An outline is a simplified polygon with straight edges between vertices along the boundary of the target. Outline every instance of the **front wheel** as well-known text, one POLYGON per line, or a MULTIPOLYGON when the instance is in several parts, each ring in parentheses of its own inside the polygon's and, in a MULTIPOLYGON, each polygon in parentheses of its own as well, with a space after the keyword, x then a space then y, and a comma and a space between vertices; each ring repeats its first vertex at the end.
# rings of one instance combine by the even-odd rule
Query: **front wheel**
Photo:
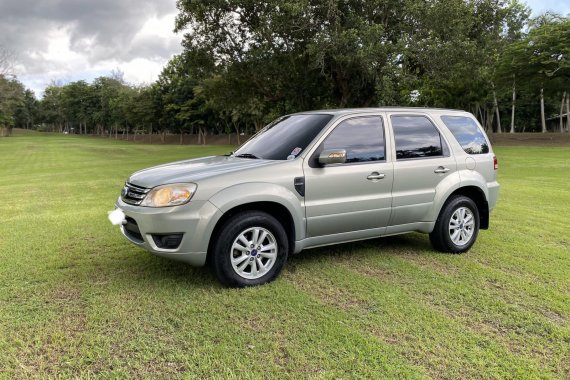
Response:
POLYGON ((450 198, 443 207, 437 220, 434 229, 430 235, 430 240, 435 249, 443 252, 458 253, 462 253, 469 250, 476 240, 479 230, 480 222, 478 209, 474 201, 470 198, 461 195, 457 195, 450 198))
POLYGON ((287 259, 288 253, 288 242, 287 235, 282 225, 272 215, 259 211, 247 211, 235 215, 224 222, 217 235, 210 254, 212 255, 211 264, 214 274, 225 286, 240 287, 260 285, 274 280, 280 273, 287 259))

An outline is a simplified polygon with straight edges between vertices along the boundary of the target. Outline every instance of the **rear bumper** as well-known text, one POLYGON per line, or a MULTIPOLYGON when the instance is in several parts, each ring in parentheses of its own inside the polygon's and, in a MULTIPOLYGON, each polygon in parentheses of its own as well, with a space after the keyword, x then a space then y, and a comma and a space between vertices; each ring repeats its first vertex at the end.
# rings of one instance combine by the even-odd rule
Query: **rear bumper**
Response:
POLYGON ((488 199, 489 211, 490 211, 495 208, 498 199, 500 186, 498 182, 494 181, 495 182, 491 182, 487 183, 488 193, 488 199))
POLYGON ((205 264, 209 241, 216 223, 223 214, 213 204, 207 201, 192 201, 185 205, 173 207, 157 208, 134 206, 125 203, 119 198, 116 203, 116 207, 121 209, 127 217, 128 223, 120 227, 122 233, 128 240, 155 255, 188 263, 195 266, 201 266, 205 264), (175 249, 162 248, 157 245, 156 236, 171 235, 183 235, 179 244, 175 249))

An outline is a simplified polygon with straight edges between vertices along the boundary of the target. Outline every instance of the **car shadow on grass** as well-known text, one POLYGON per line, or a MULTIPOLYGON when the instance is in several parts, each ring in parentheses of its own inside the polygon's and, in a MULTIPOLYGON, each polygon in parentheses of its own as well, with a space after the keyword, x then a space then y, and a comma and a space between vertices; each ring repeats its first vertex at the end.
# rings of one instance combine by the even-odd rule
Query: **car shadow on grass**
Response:
POLYGON ((353 242, 333 245, 310 249, 305 250, 298 254, 290 256, 288 264, 292 266, 301 265, 306 262, 308 263, 316 261, 334 262, 339 257, 344 258, 351 257, 363 259, 372 255, 394 256, 415 255, 441 255, 442 253, 435 251, 431 246, 427 235, 419 233, 411 233, 353 242))
MULTIPOLYGON (((182 287, 209 289, 224 289, 207 266, 201 267, 194 267, 185 263, 160 257, 129 247, 128 252, 122 253, 119 260, 110 257, 107 263, 99 263, 101 275, 110 278, 121 279, 132 284, 139 283, 142 287, 150 282, 173 283, 182 287)), ((439 255, 442 254, 433 250, 426 235, 417 233, 400 235, 347 243, 328 246, 305 250, 289 257, 285 270, 295 271, 297 267, 320 262, 333 264, 340 259, 344 260, 348 258, 363 260, 374 255, 393 257, 408 255, 439 255)))
POLYGON ((129 252, 123 252, 118 260, 116 255, 98 263, 99 270, 104 277, 127 281, 132 284, 138 283, 142 285, 149 283, 175 283, 175 285, 196 288, 217 288, 221 286, 211 272, 207 267, 194 267, 186 263, 155 256, 144 251, 137 250, 134 247, 132 251, 129 246, 129 252))

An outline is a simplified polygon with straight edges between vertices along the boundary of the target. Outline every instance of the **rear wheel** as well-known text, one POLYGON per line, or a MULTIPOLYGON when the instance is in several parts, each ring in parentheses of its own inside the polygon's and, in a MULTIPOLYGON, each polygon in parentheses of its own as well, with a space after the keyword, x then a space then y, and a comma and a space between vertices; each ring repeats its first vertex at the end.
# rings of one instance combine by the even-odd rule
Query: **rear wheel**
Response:
POLYGON ((462 253, 468 251, 475 242, 479 231, 480 221, 478 209, 474 201, 467 196, 457 195, 450 198, 443 207, 437 220, 434 229, 430 235, 430 240, 435 249, 443 252, 458 253, 462 253))
POLYGON ((215 239, 212 249, 211 266, 216 277, 225 285, 235 287, 240 287, 260 285, 274 280, 280 273, 287 259, 288 251, 288 241, 286 233, 282 225, 272 215, 259 211, 247 211, 235 215, 224 222, 215 239))

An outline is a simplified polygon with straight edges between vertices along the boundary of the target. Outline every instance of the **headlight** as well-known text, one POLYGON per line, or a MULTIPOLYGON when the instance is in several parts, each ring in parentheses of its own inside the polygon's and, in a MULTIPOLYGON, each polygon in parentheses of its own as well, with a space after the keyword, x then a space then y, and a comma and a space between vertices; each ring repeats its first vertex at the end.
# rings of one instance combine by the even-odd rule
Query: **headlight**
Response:
POLYGON ((146 196, 140 206, 153 207, 164 207, 181 205, 187 203, 193 197, 198 185, 190 183, 186 184, 172 184, 159 186, 152 189, 146 196))

